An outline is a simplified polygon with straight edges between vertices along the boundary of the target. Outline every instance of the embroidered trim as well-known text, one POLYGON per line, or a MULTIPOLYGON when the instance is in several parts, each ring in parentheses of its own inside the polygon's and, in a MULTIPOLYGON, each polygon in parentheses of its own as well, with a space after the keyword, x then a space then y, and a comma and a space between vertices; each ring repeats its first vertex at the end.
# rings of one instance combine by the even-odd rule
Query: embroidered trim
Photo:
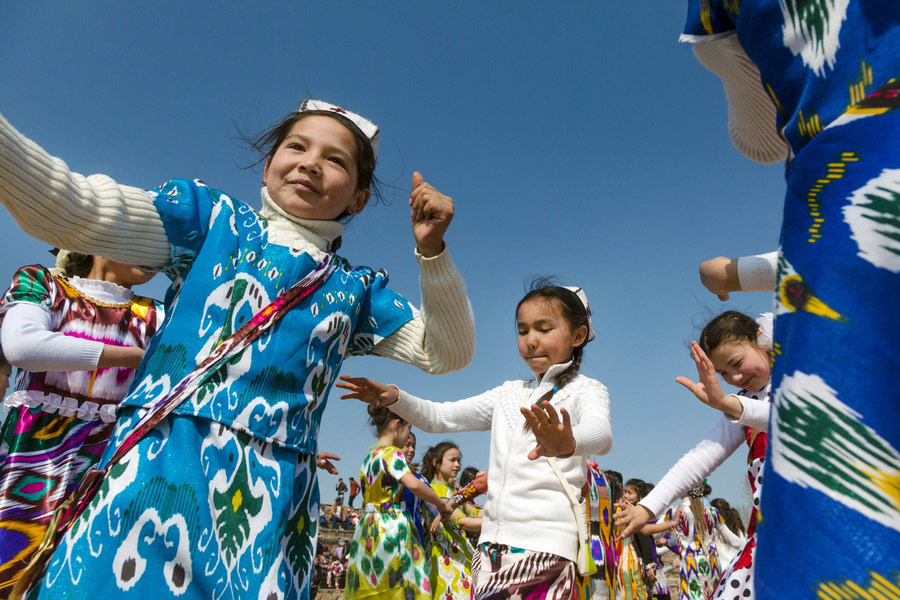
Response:
POLYGON ((16 408, 22 406, 29 408, 40 408, 45 412, 51 414, 57 413, 64 418, 74 416, 80 420, 89 421, 99 419, 106 423, 112 423, 116 421, 115 411, 118 406, 114 403, 101 405, 92 401, 85 401, 81 403, 75 398, 61 396, 56 394, 30 390, 19 390, 8 395, 3 401, 3 405, 9 408, 16 408))

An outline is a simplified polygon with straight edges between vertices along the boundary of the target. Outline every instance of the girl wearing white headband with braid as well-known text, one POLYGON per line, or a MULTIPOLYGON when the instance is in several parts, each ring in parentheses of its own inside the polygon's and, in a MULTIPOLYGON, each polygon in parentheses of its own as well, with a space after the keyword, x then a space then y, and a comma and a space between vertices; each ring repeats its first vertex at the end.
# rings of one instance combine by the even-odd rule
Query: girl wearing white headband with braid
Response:
MULTIPOLYGON (((344 397, 388 407, 405 421, 430 433, 491 430, 488 487, 479 546, 472 565, 476 599, 497 600, 513 597, 546 598, 571 598, 576 588, 576 560, 579 544, 578 520, 569 499, 580 497, 585 481, 585 456, 608 453, 612 443, 607 389, 600 382, 578 373, 585 344, 594 337, 587 298, 581 288, 564 288, 543 280, 536 282, 516 307, 517 349, 535 377, 527 381, 509 381, 483 394, 454 402, 438 403, 417 398, 394 387, 366 379, 342 376, 336 386, 350 391, 344 397)), ((348 579, 348 597, 362 597, 368 583, 360 578, 348 579)))
POLYGON ((436 374, 460 369, 470 361, 474 346, 474 323, 463 282, 442 240, 453 215, 453 202, 414 173, 410 202, 416 257, 421 267, 422 308, 419 314, 405 298, 387 289, 387 273, 352 265, 333 254, 345 222, 365 208, 372 191, 379 128, 364 118, 325 102, 309 100, 257 139, 254 146, 265 154, 261 212, 199 181, 171 180, 151 191, 121 185, 103 175, 83 176, 72 172, 0 118, 0 199, 26 232, 55 245, 164 271, 173 281, 166 297, 167 319, 148 349, 100 467, 107 467, 90 500, 47 561, 22 580, 35 580, 33 598, 307 598, 317 532, 319 493, 316 478, 317 431, 329 392, 345 357, 370 353, 406 362, 436 374), (63 213, 69 221, 63 227, 47 216, 63 213))

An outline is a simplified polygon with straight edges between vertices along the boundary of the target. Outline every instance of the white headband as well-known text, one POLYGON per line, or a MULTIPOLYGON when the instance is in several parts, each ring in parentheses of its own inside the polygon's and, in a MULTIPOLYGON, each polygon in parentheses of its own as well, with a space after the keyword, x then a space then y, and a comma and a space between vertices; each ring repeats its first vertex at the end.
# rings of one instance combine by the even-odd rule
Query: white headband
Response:
POLYGON ((562 286, 566 289, 574 293, 581 302, 584 307, 588 320, 588 334, 585 343, 586 343, 594 339, 595 335, 590 306, 586 294, 582 288, 573 286, 562 286))
POLYGON ((305 99, 300 106, 297 112, 318 111, 329 111, 339 114, 347 119, 357 126, 370 142, 375 157, 377 158, 379 135, 379 129, 374 123, 355 113, 346 110, 338 106, 324 101, 312 99, 305 99))

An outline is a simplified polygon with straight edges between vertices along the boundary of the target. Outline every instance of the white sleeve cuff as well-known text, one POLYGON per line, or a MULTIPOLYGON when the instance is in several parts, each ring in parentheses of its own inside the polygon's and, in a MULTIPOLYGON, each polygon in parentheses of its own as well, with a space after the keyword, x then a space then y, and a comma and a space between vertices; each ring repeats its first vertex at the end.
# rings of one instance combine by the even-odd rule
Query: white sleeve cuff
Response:
POLYGON ((739 258, 737 266, 739 283, 742 291, 746 292, 765 291, 774 291, 776 284, 777 251, 769 253, 743 257, 739 258))
POLYGON ((768 431, 769 414, 771 406, 771 402, 764 400, 759 400, 736 395, 743 407, 743 411, 741 415, 738 419, 728 419, 730 422, 764 432, 768 431))

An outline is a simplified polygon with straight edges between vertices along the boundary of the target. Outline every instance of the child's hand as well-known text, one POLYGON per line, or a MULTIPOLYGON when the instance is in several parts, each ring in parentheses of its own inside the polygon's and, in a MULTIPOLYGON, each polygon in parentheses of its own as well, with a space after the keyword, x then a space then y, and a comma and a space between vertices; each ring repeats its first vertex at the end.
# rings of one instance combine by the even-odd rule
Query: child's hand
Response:
POLYGON ((617 502, 614 506, 621 509, 613 515, 616 526, 624 528, 620 534, 616 537, 616 541, 620 541, 624 539, 642 528, 653 516, 647 508, 640 505, 634 505, 624 502, 617 502))
POLYGON ((568 412, 562 407, 559 414, 549 402, 545 401, 540 406, 532 404, 530 408, 520 408, 522 413, 535 435, 538 444, 528 455, 529 460, 535 460, 541 456, 555 457, 572 455, 576 445, 568 412))
POLYGON ((454 215, 453 199, 441 193, 425 181, 421 174, 417 171, 413 173, 412 190, 409 202, 411 209, 412 228, 419 253, 426 257, 433 257, 443 251, 444 246, 443 237, 454 215))
POLYGON ((341 457, 332 453, 326 452, 317 452, 317 468, 322 469, 333 475, 338 475, 338 470, 331 461, 332 460, 340 461, 341 457))
POLYGON ((335 385, 336 387, 347 390, 351 393, 342 395, 340 399, 357 399, 376 406, 388 406, 396 402, 399 396, 399 389, 395 386, 382 384, 378 382, 365 378, 357 378, 346 376, 340 376, 340 380, 335 385))
POLYGON ((711 407, 731 415, 735 409, 735 402, 740 407, 736 415, 741 416, 743 410, 742 406, 737 398, 725 394, 720 385, 714 366, 695 340, 691 345, 691 353, 696 365, 699 381, 695 382, 685 377, 677 377, 676 381, 692 392, 700 401, 711 407))

